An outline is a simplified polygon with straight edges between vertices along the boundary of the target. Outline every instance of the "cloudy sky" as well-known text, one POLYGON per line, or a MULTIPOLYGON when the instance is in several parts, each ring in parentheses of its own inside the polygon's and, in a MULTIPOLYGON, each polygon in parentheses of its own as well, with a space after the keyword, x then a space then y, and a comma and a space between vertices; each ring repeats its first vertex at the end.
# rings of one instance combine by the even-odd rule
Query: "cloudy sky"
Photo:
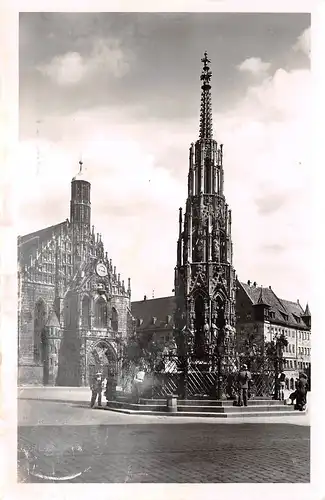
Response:
POLYGON ((20 15, 20 146, 17 152, 19 173, 19 233, 24 234, 69 218, 70 183, 82 155, 92 187, 92 222, 103 237, 107 251, 124 279, 131 276, 133 300, 142 299, 144 295, 166 296, 172 293, 178 225, 178 206, 184 206, 186 197, 189 145, 198 138, 201 58, 206 49, 212 62, 212 87, 214 134, 217 141, 224 144, 225 188, 227 200, 233 212, 234 265, 240 279, 272 287, 280 297, 305 303, 311 296, 310 258, 311 250, 310 224, 311 210, 309 149, 311 80, 309 52, 310 42, 310 16, 306 14, 232 14, 208 13, 182 14, 88 13, 84 14, 26 13, 20 15))

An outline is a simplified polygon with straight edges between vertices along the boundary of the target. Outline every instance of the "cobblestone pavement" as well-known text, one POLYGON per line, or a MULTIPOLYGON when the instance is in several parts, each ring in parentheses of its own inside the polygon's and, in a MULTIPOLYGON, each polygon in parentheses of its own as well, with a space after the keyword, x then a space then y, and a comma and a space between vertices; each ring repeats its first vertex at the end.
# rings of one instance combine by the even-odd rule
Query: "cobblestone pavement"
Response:
POLYGON ((234 425, 218 421, 185 421, 181 419, 132 416, 103 411, 91 410, 76 400, 69 403, 50 401, 23 400, 19 402, 18 457, 19 480, 26 482, 55 482, 63 478, 65 482, 142 483, 194 483, 309 482, 309 462, 310 426, 279 423, 267 425, 259 423, 241 423, 234 425))

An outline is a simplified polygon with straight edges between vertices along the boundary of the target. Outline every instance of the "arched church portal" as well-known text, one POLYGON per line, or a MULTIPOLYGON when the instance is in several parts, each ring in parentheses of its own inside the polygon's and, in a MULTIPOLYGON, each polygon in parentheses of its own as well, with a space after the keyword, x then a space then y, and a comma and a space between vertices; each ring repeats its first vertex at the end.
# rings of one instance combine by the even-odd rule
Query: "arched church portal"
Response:
POLYGON ((95 374, 100 371, 104 378, 114 375, 115 377, 117 374, 117 358, 115 350, 109 342, 105 340, 102 340, 98 342, 93 344, 90 348, 88 356, 88 382, 95 374))

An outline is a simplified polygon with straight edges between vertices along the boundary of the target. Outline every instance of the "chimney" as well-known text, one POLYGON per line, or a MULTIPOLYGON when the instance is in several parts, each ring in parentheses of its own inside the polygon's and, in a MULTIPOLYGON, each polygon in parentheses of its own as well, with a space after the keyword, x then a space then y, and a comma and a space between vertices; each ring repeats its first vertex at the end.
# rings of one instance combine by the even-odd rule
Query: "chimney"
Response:
POLYGON ((144 294, 144 299, 142 300, 146 301, 147 300, 147 296, 145 295, 144 294))
POLYGON ((248 286, 252 285, 251 284, 251 281, 249 279, 247 282, 248 286))
POLYGON ((269 286, 269 289, 272 290, 271 286, 269 286))
POLYGON ((256 287, 257 285, 256 281, 254 281, 253 286, 256 287))

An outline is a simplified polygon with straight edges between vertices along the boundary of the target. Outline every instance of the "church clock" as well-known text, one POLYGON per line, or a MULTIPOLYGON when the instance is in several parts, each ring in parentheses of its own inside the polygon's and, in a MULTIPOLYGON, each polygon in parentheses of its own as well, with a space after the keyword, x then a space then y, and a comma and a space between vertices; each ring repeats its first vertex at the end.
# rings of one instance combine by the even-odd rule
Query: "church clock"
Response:
POLYGON ((98 262, 96 266, 96 274, 97 272, 98 276, 103 277, 107 276, 108 273, 106 265, 102 262, 98 262))

